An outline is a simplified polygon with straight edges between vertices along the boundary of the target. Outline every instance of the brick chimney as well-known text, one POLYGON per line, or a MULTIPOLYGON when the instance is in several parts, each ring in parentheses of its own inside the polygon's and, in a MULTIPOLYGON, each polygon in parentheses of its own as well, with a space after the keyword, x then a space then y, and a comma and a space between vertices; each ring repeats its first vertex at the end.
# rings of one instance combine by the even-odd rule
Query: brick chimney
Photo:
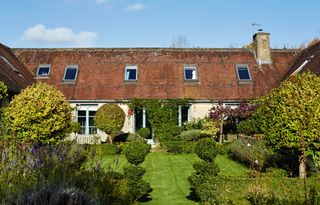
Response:
POLYGON ((270 33, 259 31, 258 33, 254 34, 253 39, 254 44, 255 48, 255 55, 257 62, 259 65, 264 64, 270 64, 272 63, 271 59, 270 46, 270 33))

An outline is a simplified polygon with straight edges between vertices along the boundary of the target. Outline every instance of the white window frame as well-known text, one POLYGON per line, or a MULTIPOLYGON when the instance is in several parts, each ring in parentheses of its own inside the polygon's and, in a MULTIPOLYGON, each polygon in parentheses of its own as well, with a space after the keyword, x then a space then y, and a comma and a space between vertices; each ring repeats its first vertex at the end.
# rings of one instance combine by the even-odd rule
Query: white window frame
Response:
POLYGON ((245 82, 249 82, 253 80, 252 79, 249 67, 247 64, 237 64, 236 66, 236 70, 237 76, 239 81, 245 82), (239 69, 241 68, 246 68, 248 72, 249 78, 250 79, 241 79, 239 73, 239 69))
POLYGON ((126 65, 125 67, 124 76, 124 80, 127 81, 138 81, 138 66, 136 65, 126 65), (136 70, 136 74, 135 79, 129 79, 129 76, 127 72, 129 70, 136 70))
POLYGON ((79 66, 77 65, 67 65, 65 69, 63 80, 66 81, 76 81, 77 79, 78 74, 79 70, 79 66), (66 75, 68 69, 71 69, 74 68, 76 69, 75 79, 65 79, 66 75))
POLYGON ((86 113, 86 117, 85 115, 86 120, 85 127, 85 133, 81 135, 94 135, 98 133, 98 127, 97 129, 97 133, 93 134, 88 133, 90 132, 89 119, 90 118, 89 113, 90 111, 94 111, 97 112, 98 108, 98 106, 96 105, 81 105, 77 107, 76 112, 76 120, 78 123, 78 111, 85 111, 86 113))
POLYGON ((197 66, 195 65, 184 65, 183 73, 184 77, 184 80, 187 81, 198 81, 198 75, 197 66), (194 78, 193 76, 192 79, 187 79, 186 72, 188 70, 192 70, 194 78))
POLYGON ((51 68, 51 64, 40 64, 37 69, 37 71, 36 76, 39 77, 49 77, 50 76, 51 68), (49 68, 48 73, 49 74, 43 75, 44 74, 39 74, 39 72, 41 68, 49 68))

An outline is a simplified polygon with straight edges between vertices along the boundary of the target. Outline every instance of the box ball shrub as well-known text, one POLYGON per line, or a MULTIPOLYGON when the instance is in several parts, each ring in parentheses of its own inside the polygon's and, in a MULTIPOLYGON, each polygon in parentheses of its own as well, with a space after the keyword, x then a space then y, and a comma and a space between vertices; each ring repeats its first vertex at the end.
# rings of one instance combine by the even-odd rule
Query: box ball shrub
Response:
POLYGON ((136 181, 141 180, 146 171, 146 169, 140 166, 137 166, 130 164, 128 165, 123 168, 124 172, 124 174, 128 180, 131 180, 136 181))
MULTIPOLYGON (((113 134, 122 129, 125 121, 125 114, 123 110, 116 104, 105 104, 99 108, 96 113, 94 118, 94 122, 98 129, 102 130, 104 132, 109 135, 113 134)), ((112 144, 112 138, 113 137, 109 136, 110 143, 112 144)))
POLYGON ((140 128, 139 131, 138 129, 136 133, 140 135, 142 138, 147 139, 148 138, 150 134, 150 130, 147 128, 140 128))
POLYGON ((124 153, 129 163, 136 165, 138 165, 142 163, 145 159, 145 158, 149 151, 149 147, 146 143, 140 142, 130 142, 126 148, 124 149, 124 153))
POLYGON ((200 158, 208 162, 213 162, 218 153, 218 148, 217 150, 216 142, 215 142, 210 138, 203 138, 198 141, 195 147, 195 152, 198 156, 200 158))
POLYGON ((205 161, 198 161, 200 162, 195 162, 193 165, 193 167, 197 174, 203 174, 213 176, 217 176, 220 171, 220 169, 216 163, 209 163, 205 161))

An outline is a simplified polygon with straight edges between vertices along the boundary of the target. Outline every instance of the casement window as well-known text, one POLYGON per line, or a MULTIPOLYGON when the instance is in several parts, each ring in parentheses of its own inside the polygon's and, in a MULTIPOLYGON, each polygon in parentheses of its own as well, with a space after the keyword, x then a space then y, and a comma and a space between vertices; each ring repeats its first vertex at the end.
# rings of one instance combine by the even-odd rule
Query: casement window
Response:
POLYGON ((80 124, 81 128, 79 134, 87 134, 85 135, 93 134, 97 134, 97 128, 94 124, 94 122, 93 120, 96 113, 96 111, 92 110, 88 107, 77 111, 77 120, 80 124))
POLYGON ((197 73, 197 67, 194 65, 185 65, 184 68, 184 80, 187 81, 194 81, 198 80, 197 73))
POLYGON ((63 80, 68 81, 75 81, 77 79, 78 69, 78 65, 68 65, 65 70, 65 72, 63 80))
POLYGON ((47 65, 39 65, 37 71, 37 77, 48 77, 50 74, 51 65, 49 64, 45 64, 47 65))
POLYGON ((237 65, 236 68, 238 79, 240 81, 249 81, 253 80, 251 78, 249 67, 246 65, 237 65))
POLYGON ((137 81, 138 79, 138 66, 136 65, 127 65, 125 68, 125 73, 124 80, 127 81, 137 81))

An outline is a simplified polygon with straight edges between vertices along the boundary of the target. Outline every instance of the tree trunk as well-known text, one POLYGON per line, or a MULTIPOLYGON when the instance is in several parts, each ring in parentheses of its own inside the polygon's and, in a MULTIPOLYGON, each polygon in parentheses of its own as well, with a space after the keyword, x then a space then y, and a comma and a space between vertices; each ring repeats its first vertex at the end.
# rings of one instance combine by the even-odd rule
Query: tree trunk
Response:
POLYGON ((306 159, 304 155, 305 154, 301 154, 299 157, 299 177, 302 178, 306 178, 307 173, 306 170, 306 159))
POLYGON ((224 114, 221 114, 220 125, 220 132, 219 139, 219 143, 222 144, 223 140, 223 128, 224 114))
POLYGON ((113 139, 112 135, 108 135, 108 137, 110 144, 113 144, 113 139))

